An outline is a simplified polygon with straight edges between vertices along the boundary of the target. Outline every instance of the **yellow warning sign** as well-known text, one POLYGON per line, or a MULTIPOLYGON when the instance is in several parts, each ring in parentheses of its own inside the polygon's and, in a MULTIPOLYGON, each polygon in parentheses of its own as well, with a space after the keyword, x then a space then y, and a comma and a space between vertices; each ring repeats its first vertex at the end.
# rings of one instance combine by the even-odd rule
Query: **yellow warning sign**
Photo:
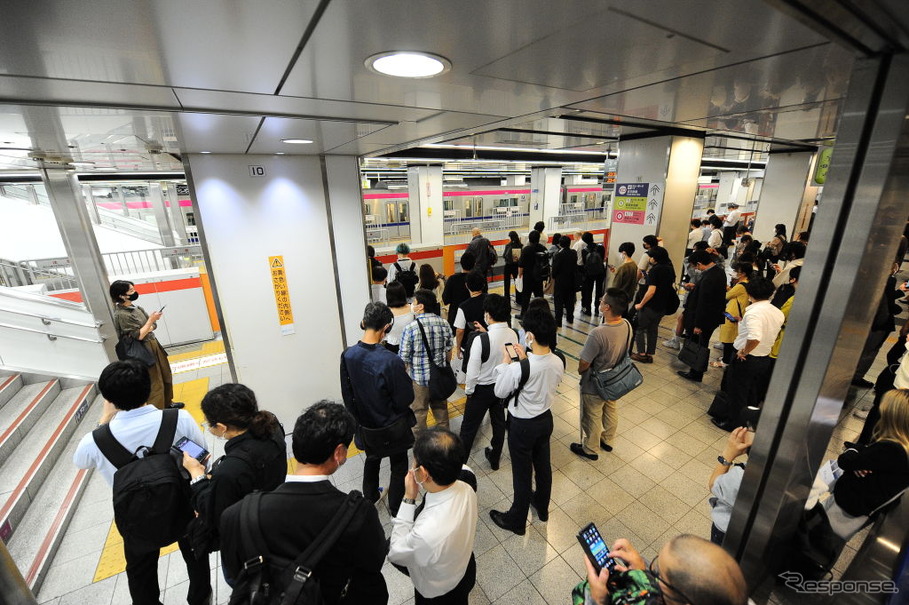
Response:
POLYGON ((281 335, 287 335, 295 333, 292 310, 291 306, 283 256, 271 256, 269 259, 269 264, 281 329, 281 335))

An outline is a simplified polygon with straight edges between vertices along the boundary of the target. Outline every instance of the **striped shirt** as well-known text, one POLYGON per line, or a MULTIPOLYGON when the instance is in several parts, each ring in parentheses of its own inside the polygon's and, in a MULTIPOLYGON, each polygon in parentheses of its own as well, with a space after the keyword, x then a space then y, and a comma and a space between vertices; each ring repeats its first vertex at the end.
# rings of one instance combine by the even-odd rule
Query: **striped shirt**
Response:
POLYGON ((423 326, 435 365, 441 368, 448 363, 448 353, 453 347, 452 331, 447 321, 434 314, 428 313, 422 313, 416 317, 414 321, 407 325, 401 337, 399 355, 408 368, 409 373, 414 382, 422 386, 428 386, 430 373, 430 356, 425 349, 423 340, 420 330, 420 324, 423 326))

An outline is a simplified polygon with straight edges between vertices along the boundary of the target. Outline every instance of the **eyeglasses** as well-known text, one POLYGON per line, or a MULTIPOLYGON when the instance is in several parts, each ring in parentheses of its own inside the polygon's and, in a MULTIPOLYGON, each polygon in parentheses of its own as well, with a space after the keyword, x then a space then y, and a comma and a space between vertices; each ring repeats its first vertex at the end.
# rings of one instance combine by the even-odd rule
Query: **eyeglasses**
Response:
POLYGON ((664 600, 666 600, 678 603, 686 603, 690 605, 693 605, 693 601, 684 595, 680 590, 669 583, 659 573, 657 562, 659 555, 656 555, 652 560, 649 567, 650 573, 661 583, 675 594, 670 596, 664 589, 663 594, 664 600))

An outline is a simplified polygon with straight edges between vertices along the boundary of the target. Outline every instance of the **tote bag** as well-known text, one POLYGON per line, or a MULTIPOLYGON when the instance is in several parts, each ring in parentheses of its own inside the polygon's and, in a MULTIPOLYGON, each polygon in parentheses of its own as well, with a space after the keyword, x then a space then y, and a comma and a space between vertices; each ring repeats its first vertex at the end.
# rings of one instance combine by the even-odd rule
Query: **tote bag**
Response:
POLYGON ((416 322, 420 330, 425 350, 429 358, 430 371, 429 386, 431 401, 447 400, 448 397, 453 394, 457 387, 457 381, 454 372, 449 364, 445 363, 444 367, 440 367, 435 364, 433 351, 430 347, 423 326, 417 318, 416 322))
POLYGON ((689 338, 684 343, 678 355, 678 359, 693 370, 697 372, 703 372, 707 369, 709 358, 709 349, 705 346, 701 345, 696 339, 689 338))

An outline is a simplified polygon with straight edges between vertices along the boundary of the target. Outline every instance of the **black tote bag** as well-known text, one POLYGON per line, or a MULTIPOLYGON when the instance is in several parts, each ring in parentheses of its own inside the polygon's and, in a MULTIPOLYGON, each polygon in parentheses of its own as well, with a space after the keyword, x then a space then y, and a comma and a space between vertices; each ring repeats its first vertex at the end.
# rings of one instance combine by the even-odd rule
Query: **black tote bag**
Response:
POLYGON ((434 361, 434 354, 430 347, 423 326, 417 318, 416 322, 420 330, 425 350, 429 358, 430 370, 429 388, 430 392, 430 399, 434 401, 447 400, 448 397, 454 393, 457 387, 457 380, 450 364, 445 363, 444 367, 437 366, 434 361))
POLYGON ((678 355, 679 360, 696 372, 704 372, 707 370, 709 358, 709 349, 705 346, 700 344, 697 339, 689 338, 684 342, 683 346, 678 355))

